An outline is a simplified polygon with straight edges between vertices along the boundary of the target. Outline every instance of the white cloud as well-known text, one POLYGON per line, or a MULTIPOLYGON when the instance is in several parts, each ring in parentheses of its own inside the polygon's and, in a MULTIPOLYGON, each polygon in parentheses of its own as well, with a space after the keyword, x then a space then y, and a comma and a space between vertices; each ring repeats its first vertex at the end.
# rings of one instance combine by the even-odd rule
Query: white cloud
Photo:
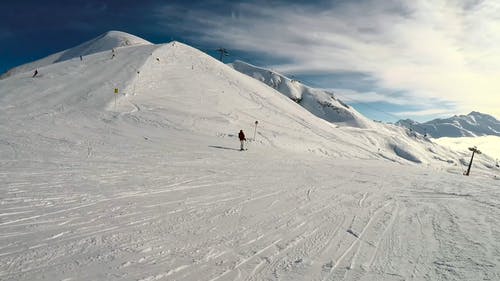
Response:
POLYGON ((426 104, 421 100, 415 98, 411 96, 407 96, 406 98, 402 98, 399 94, 398 96, 394 95, 382 94, 375 92, 361 92, 349 89, 338 89, 334 88, 336 89, 331 89, 335 95, 349 102, 358 103, 369 103, 380 102, 392 104, 397 105, 407 105, 405 106, 413 105, 411 106, 420 105, 422 106, 426 104))
MULTIPOLYGON (((315 8, 308 6, 276 4, 271 8, 255 4, 235 4, 231 13, 223 15, 205 10, 191 11, 177 23, 168 23, 172 27, 196 33, 196 38, 205 42, 230 48, 261 53, 288 60, 287 64, 274 67, 279 71, 298 74, 317 73, 332 73, 346 71, 365 73, 375 80, 378 87, 406 93, 414 98, 447 101, 457 105, 456 111, 465 112, 476 110, 500 116, 500 6, 500 2, 495 0, 475 1, 443 0, 387 1, 382 0, 352 1, 330 7, 315 8)), ((162 12, 168 14, 170 6, 162 12)))
POLYGON ((449 117, 449 115, 451 115, 455 113, 455 111, 451 110, 436 108, 430 108, 432 109, 427 109, 414 111, 394 112, 390 113, 392 114, 403 117, 408 116, 431 116, 429 115, 436 116, 445 116, 449 117))

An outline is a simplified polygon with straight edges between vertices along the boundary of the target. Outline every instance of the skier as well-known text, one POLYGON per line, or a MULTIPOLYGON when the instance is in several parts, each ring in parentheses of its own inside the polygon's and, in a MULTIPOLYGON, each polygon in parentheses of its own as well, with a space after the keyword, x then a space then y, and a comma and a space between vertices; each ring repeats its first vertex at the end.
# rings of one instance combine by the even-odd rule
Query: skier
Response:
POLYGON ((33 78, 37 76, 38 74, 38 70, 36 69, 32 77, 33 78))
POLYGON ((241 129, 239 133, 240 134, 238 134, 240 142, 240 151, 243 151, 244 149, 244 141, 246 141, 245 135, 243 131, 241 129))

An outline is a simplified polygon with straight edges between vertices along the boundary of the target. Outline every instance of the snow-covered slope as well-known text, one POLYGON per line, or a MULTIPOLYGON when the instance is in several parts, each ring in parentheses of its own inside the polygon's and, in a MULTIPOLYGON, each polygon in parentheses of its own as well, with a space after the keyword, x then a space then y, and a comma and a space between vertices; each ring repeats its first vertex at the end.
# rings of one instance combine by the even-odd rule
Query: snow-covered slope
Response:
POLYGON ((240 61, 236 61, 228 65, 235 69, 260 81, 275 89, 299 104, 315 115, 325 120, 341 125, 363 128, 372 128, 372 122, 359 113, 353 108, 344 103, 340 100, 334 97, 333 93, 319 89, 309 87, 296 80, 291 79, 284 76, 271 70, 259 67, 240 61))
POLYGON ((228 65, 241 72, 259 81, 291 99, 316 116, 334 124, 342 130, 348 131, 352 139, 365 141, 367 146, 377 148, 378 156, 392 160, 400 158, 415 163, 429 163, 435 160, 458 164, 455 156, 441 157, 449 153, 437 147, 421 134, 420 135, 409 129, 403 129, 399 126, 377 122, 368 119, 351 107, 334 97, 333 93, 319 89, 312 88, 292 79, 268 69, 262 68, 240 61, 236 61, 228 65))
MULTIPOLYGON (((237 131, 244 129, 250 138, 254 138, 254 122, 259 121, 255 144, 293 151, 310 152, 328 156, 370 159, 387 159, 394 162, 445 165, 458 165, 462 156, 447 150, 414 133, 399 127, 372 122, 326 93, 289 81, 284 77, 273 75, 273 79, 282 79, 282 84, 288 84, 290 91, 294 90, 310 108, 304 107, 262 82, 245 75, 201 52, 178 42, 159 45, 144 44, 127 48, 117 48, 113 57, 111 52, 101 52, 86 56, 84 60, 75 59, 52 64, 39 69, 39 77, 31 78, 31 73, 24 73, 1 80, 0 85, 3 92, 0 98, 4 118, 14 119, 20 122, 27 117, 33 119, 43 116, 49 120, 69 120, 101 116, 101 120, 112 120, 118 116, 122 124, 143 127, 142 120, 158 125, 195 135, 227 137, 232 138, 237 131), (341 126, 325 120, 325 116, 329 116, 343 124, 357 124, 357 127, 341 126), (119 91, 118 95, 113 94, 116 87, 119 91)), ((95 123, 91 119, 79 122, 95 123)), ((43 124, 34 126, 37 131, 43 124)))
POLYGON ((1 75, 0 79, 24 72, 32 72, 36 69, 55 63, 96 53, 110 50, 121 47, 143 45, 150 45, 151 43, 143 39, 127 33, 118 31, 109 31, 93 39, 83 43, 77 46, 57 53, 38 60, 14 68, 1 75))
POLYGON ((260 122, 256 137, 258 144, 293 151, 299 151, 341 157, 376 159, 387 159, 398 162, 430 163, 436 161, 436 156, 428 150, 442 152, 442 160, 455 162, 457 157, 418 136, 409 134, 402 128, 375 127, 367 129, 345 127, 341 128, 315 116, 299 105, 262 83, 234 70, 203 53, 178 42, 163 45, 147 45, 117 49, 114 58, 107 51, 87 56, 85 60, 70 60, 40 68, 40 77, 31 78, 31 73, 20 74, 0 81, 3 93, 0 97, 4 117, 20 122, 27 118, 34 119, 41 118, 46 121, 33 127, 37 131, 42 128, 40 134, 45 132, 44 123, 49 122, 95 122, 79 120, 102 115, 101 119, 110 120, 119 117, 122 124, 144 127, 143 121, 191 134, 206 136, 232 137, 241 128, 253 139, 254 121, 260 122), (119 91, 118 95, 113 94, 116 87, 119 91))
POLYGON ((160 45, 142 45, 116 49, 114 58, 108 51, 44 66, 36 78, 25 72, 0 80, 0 261, 0 280, 308 280, 496 280, 500 275, 500 261, 496 252, 500 245, 494 234, 500 232, 500 196, 487 159, 477 156, 470 177, 460 176, 469 156, 448 150, 402 128, 375 124, 373 128, 338 126, 318 117, 270 87, 221 63, 209 56, 184 44, 174 42, 160 45), (242 128, 246 133, 248 151, 239 152, 236 134, 242 128), (254 139, 255 120, 258 124, 254 139))
POLYGON ((473 111, 467 115, 460 115, 445 119, 435 119, 424 123, 420 123, 409 119, 398 121, 396 124, 409 128, 422 134, 426 134, 435 138, 446 137, 466 137, 491 135, 500 136, 500 121, 489 115, 473 111))

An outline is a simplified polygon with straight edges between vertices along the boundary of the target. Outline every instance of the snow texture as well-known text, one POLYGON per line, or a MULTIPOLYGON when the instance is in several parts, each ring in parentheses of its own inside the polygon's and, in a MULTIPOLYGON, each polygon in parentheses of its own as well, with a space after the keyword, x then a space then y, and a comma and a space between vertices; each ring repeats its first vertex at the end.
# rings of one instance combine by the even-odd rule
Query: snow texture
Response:
POLYGON ((7 280, 434 280, 500 280, 500 191, 496 168, 488 165, 492 160, 482 155, 476 157, 470 178, 461 175, 469 154, 451 151, 401 127, 373 123, 367 128, 341 126, 318 117, 276 90, 184 44, 173 42, 159 45, 144 44, 89 54, 81 61, 78 57, 39 67, 39 76, 32 78, 31 71, 17 73, 0 81, 0 280, 7 280), (240 152, 237 134, 241 128, 246 132, 248 151, 240 152))

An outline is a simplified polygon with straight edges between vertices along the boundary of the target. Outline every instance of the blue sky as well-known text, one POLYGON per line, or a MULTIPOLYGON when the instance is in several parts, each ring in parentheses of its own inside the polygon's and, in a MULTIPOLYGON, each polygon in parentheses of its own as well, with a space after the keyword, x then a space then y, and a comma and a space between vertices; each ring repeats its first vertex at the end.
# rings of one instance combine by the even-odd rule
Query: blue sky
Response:
POLYGON ((500 117, 500 2, 493 0, 428 0, 400 1, 393 0, 309 1, 305 4, 301 1, 131 1, 0 1, 0 9, 3 15, 0 19, 0 74, 13 67, 77 45, 110 30, 117 30, 130 33, 155 43, 164 43, 174 40, 184 42, 216 57, 214 50, 219 47, 226 47, 230 52, 227 62, 238 59, 263 67, 267 67, 297 79, 311 86, 333 90, 339 98, 352 105, 369 118, 391 122, 408 117, 420 121, 457 114, 466 114, 474 110, 500 117))

